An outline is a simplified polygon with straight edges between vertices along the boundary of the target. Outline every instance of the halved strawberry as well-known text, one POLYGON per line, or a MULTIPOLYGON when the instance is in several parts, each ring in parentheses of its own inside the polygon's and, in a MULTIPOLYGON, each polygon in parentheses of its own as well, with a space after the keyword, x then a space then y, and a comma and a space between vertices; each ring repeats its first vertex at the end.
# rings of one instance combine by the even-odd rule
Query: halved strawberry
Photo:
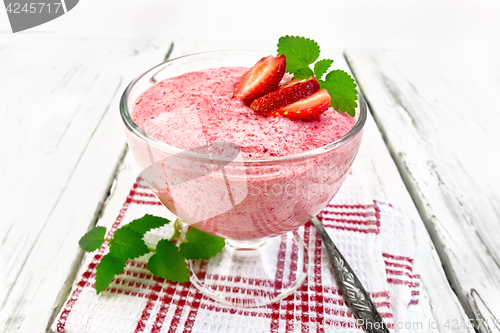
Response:
POLYGON ((276 89, 284 75, 286 64, 286 59, 284 55, 281 55, 276 57, 272 56, 265 57, 261 59, 240 78, 235 87, 234 93, 234 97, 241 100, 247 105, 255 99, 260 97, 276 89))
POLYGON ((310 120, 317 119, 322 113, 328 109, 331 101, 331 97, 326 89, 320 89, 315 93, 305 98, 274 111, 275 114, 280 114, 292 119, 305 120, 310 120))
POLYGON ((316 78, 312 77, 311 78, 302 80, 298 79, 289 81, 288 83, 278 87, 278 89, 256 99, 250 104, 250 108, 259 113, 266 115, 270 115, 274 114, 273 111, 295 102, 312 94, 319 90, 320 88, 319 84, 316 78))

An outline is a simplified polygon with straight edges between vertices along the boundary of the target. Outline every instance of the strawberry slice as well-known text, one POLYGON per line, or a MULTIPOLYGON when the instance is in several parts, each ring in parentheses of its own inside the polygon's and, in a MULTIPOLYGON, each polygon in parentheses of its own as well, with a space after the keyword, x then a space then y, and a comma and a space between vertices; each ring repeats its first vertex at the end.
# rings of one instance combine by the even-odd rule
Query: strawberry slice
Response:
POLYGON ((233 97, 241 100, 247 105, 255 99, 260 97, 276 89, 284 75, 286 64, 286 59, 284 55, 281 55, 276 57, 272 56, 265 57, 261 59, 251 68, 240 79, 236 84, 233 97))
POLYGON ((256 99, 250 104, 250 108, 259 113, 266 115, 270 115, 274 114, 273 111, 288 105, 306 97, 314 93, 320 89, 320 86, 316 78, 312 77, 311 78, 302 80, 298 79, 292 80, 285 84, 278 87, 278 89, 256 99))
POLYGON ((328 109, 331 101, 331 97, 326 89, 321 89, 313 94, 305 98, 274 111, 274 114, 280 114, 291 119, 306 120, 310 120, 317 119, 322 113, 328 109))

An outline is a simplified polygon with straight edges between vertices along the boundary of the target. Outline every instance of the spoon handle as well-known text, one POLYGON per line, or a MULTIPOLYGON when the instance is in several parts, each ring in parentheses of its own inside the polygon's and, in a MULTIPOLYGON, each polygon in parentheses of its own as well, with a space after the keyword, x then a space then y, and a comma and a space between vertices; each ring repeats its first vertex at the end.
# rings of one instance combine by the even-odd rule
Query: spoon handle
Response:
POLYGON ((332 263, 334 271, 345 301, 353 313, 357 320, 357 324, 361 324, 366 331, 372 333, 389 333, 388 329, 368 294, 355 274, 352 269, 343 256, 339 251, 327 233, 322 223, 317 217, 313 217, 311 220, 316 229, 321 236, 327 252, 332 263))

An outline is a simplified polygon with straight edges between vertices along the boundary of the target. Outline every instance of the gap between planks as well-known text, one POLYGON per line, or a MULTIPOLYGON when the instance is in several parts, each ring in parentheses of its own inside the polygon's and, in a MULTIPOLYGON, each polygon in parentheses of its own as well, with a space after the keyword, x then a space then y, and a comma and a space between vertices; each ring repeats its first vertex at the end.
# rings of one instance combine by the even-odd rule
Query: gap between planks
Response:
MULTIPOLYGON (((490 314, 492 319, 494 317, 475 289, 472 289, 472 294, 464 298, 463 292, 460 288, 461 281, 459 277, 455 272, 450 255, 445 249, 447 245, 439 236, 439 232, 433 222, 428 221, 436 217, 430 216, 424 199, 415 187, 414 181, 411 168, 406 165, 407 161, 399 155, 398 150, 394 148, 388 133, 386 132, 387 126, 380 122, 380 118, 373 117, 378 128, 394 162, 400 174, 404 184, 420 216, 424 222, 424 226, 431 238, 444 269, 445 274, 453 292, 460 301, 461 306, 472 323, 478 324, 480 320, 485 318, 485 314, 490 314)), ((500 332, 498 327, 492 327, 488 324, 478 325, 478 331, 483 332, 500 332)), ((410 113, 401 105, 410 121, 416 126, 415 121, 410 113)), ((371 110, 376 110, 376 105, 371 105, 368 95, 365 99, 371 110)), ((354 73, 353 66, 348 55, 343 55, 354 73)), ((359 85, 360 91, 368 93, 369 87, 359 85)), ((398 105, 397 96, 392 96, 398 105)))
MULTIPOLYGON (((129 152, 128 144, 125 144, 119 158, 116 163, 116 166, 113 173, 113 177, 110 178, 107 186, 107 190, 103 196, 100 204, 95 211, 93 219, 90 221, 88 230, 94 228, 106 209, 116 186, 121 169, 127 164, 125 160, 127 155, 129 152)), ((81 266, 85 252, 81 249, 74 262, 65 284, 62 289, 58 297, 52 313, 47 324, 46 331, 48 333, 54 333, 51 329, 52 324, 70 293, 81 266)), ((168 50, 163 58, 163 61, 167 61, 171 57, 174 47, 174 43, 172 42, 168 50)))
MULTIPOLYGON (((58 296, 54 307, 46 328, 46 333, 54 333, 50 328, 53 322, 70 293, 83 259, 84 251, 80 250, 73 264, 65 284, 64 284, 62 289, 58 296)), ((107 206, 108 201, 116 184, 119 171, 123 164, 128 151, 128 145, 125 145, 116 164, 114 172, 107 185, 107 189, 94 214, 93 218, 90 222, 88 230, 94 228, 97 222, 102 215, 103 212, 107 206)))

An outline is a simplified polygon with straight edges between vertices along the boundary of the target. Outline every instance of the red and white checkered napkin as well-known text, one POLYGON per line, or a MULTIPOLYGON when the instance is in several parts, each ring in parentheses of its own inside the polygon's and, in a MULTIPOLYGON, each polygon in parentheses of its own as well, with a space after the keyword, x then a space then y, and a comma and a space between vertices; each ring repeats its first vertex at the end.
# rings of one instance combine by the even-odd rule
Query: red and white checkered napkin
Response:
MULTIPOLYGON (((88 258, 85 271, 79 276, 68 298, 52 326, 53 332, 101 332, 105 333, 122 332, 269 332, 362 332, 344 301, 332 273, 331 264, 322 246, 322 241, 310 222, 298 230, 308 246, 310 256, 308 278, 294 294, 279 302, 266 307, 246 310, 223 306, 201 295, 191 283, 172 284, 151 275, 145 268, 145 260, 129 261, 123 274, 115 278, 109 289, 97 296, 94 289, 95 270, 100 258, 108 251, 105 245, 94 255, 88 258)), ((391 331, 399 331, 400 324, 415 318, 418 311, 419 293, 419 276, 414 269, 414 261, 417 243, 413 220, 387 204, 373 200, 360 178, 351 174, 334 200, 319 215, 332 238, 371 295, 374 302, 391 331)), ((147 213, 169 218, 167 210, 160 204, 140 179, 132 189, 111 231, 147 213)), ((295 247, 291 246, 290 237, 283 236, 276 252, 276 263, 281 263, 288 272, 277 271, 277 280, 293 273, 295 247)), ((163 236, 155 233, 148 241, 153 243, 163 236)))

